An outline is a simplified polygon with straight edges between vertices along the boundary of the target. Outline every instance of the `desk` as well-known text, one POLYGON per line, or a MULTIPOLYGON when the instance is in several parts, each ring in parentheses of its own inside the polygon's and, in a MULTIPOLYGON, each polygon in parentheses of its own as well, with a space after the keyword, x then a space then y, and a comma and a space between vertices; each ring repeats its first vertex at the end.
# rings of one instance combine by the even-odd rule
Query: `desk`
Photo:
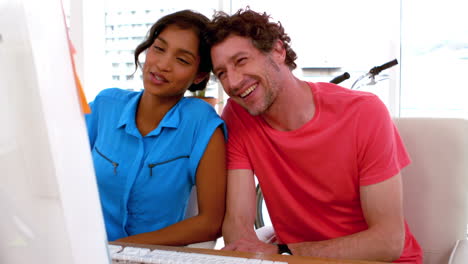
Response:
POLYGON ((200 253, 205 254, 227 256, 249 258, 266 260, 275 261, 279 261, 286 262, 290 264, 358 264, 382 264, 386 262, 365 261, 355 260, 346 260, 330 259, 310 257, 300 256, 272 255, 268 254, 256 253, 241 252, 235 251, 225 251, 210 249, 191 248, 183 247, 164 246, 154 245, 148 245, 127 243, 115 242, 108 243, 114 245, 119 245, 123 247, 129 246, 143 248, 166 250, 183 252, 200 253))

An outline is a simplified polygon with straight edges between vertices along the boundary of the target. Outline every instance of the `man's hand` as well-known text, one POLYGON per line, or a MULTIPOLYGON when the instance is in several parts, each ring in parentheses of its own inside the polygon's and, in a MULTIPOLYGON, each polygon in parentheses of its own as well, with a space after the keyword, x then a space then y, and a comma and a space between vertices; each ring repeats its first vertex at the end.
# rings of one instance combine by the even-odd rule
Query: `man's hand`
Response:
POLYGON ((257 239, 258 240, 246 239, 242 238, 222 248, 222 250, 237 251, 250 252, 259 253, 257 252, 268 254, 277 254, 278 250, 277 246, 272 244, 265 243, 257 239))

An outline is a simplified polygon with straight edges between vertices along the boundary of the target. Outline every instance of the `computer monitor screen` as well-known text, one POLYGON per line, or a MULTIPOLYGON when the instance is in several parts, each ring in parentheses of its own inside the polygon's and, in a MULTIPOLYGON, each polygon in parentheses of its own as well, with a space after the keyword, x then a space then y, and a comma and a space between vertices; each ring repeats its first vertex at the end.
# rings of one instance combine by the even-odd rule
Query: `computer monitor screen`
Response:
POLYGON ((0 210, 2 218, 0 222, 0 263, 46 263, 50 264, 77 263, 109 263, 106 237, 84 118, 80 106, 76 89, 67 39, 65 23, 60 0, 39 1, 35 0, 0 0, 0 123, 2 127, 0 131, 0 210))

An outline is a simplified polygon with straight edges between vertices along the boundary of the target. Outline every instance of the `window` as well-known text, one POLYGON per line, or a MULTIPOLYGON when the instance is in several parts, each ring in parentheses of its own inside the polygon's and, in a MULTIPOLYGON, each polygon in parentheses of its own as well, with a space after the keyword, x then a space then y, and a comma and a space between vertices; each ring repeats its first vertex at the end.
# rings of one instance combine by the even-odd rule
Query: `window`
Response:
MULTIPOLYGON (((219 0, 203 1, 202 3, 185 0, 177 0, 164 4, 160 3, 157 9, 149 9, 146 1, 136 0, 132 1, 110 0, 100 0, 103 3, 102 16, 105 22, 103 26, 105 30, 105 43, 103 55, 106 62, 104 72, 107 72, 109 77, 103 79, 104 85, 96 88, 96 85, 84 85, 85 89, 99 89, 85 92, 88 94, 95 95, 102 89, 109 87, 119 87, 125 89, 139 89, 143 86, 141 70, 139 68, 135 73, 135 68, 133 54, 134 49, 144 40, 149 29, 158 18, 178 10, 187 9, 194 9, 210 17, 212 16, 213 12, 219 5, 219 0)), ((217 83, 210 80, 210 88, 208 92, 210 96, 217 96, 217 83)), ((94 96, 91 96, 87 99, 92 100, 94 96)))
POLYGON ((429 1, 415 0, 411 1, 403 1, 402 34, 402 61, 401 116, 468 118, 468 81, 466 77, 468 70, 468 30, 465 11, 468 7, 468 1, 449 0, 442 3, 429 1))
POLYGON ((106 33, 110 34, 113 33, 114 29, 114 26, 112 25, 110 26, 106 26, 106 33))
MULTIPOLYGON (((149 28, 160 17, 168 13, 183 9, 194 9, 211 17, 215 10, 223 10, 227 12, 234 12, 249 5, 253 9, 259 11, 266 11, 271 14, 274 20, 280 20, 292 39, 292 46, 298 54, 298 68, 295 72, 298 77, 313 81, 328 81, 345 71, 351 72, 351 79, 341 84, 346 87, 350 87, 353 81, 360 75, 372 67, 395 58, 399 58, 399 1, 389 0, 376 1, 370 0, 357 0, 353 1, 339 0, 320 1, 313 0, 290 5, 279 4, 266 0, 216 0, 197 2, 186 0, 175 0, 159 5, 154 9, 149 9, 146 1, 138 0, 131 1, 117 0, 98 0, 102 5, 102 18, 98 18, 96 8, 85 11, 89 20, 88 13, 93 12, 95 21, 106 20, 103 29, 108 29, 105 37, 112 37, 116 40, 110 45, 104 47, 105 60, 115 62, 131 61, 133 50, 146 35, 149 28), (135 25, 142 25, 138 29, 135 25)), ((395 81, 382 83, 380 88, 374 87, 369 88, 384 100, 392 113, 396 113, 398 94, 398 68, 388 72, 390 80, 395 81)), ((111 84, 124 87, 126 82, 125 77, 115 84, 109 77, 108 82, 101 85, 85 85, 86 89, 103 89, 111 84)), ((215 96, 222 95, 216 81, 212 81, 208 90, 208 95, 215 96)), ((91 70, 92 66, 87 66, 90 72, 96 72, 103 69, 98 68, 91 70)), ((115 75, 112 68, 106 70, 110 76, 115 75)), ((100 45, 86 45, 98 49, 100 45)), ((86 93, 97 94, 98 90, 86 93)), ((126 72, 118 74, 130 74, 126 72)), ((93 64, 90 59, 89 65, 93 64)))
POLYGON ((141 42, 144 40, 144 37, 140 36, 136 37, 132 37, 132 39, 131 37, 132 41, 141 42))
MULTIPOLYGON (((349 80, 343 82, 339 85, 350 88, 356 79, 367 72, 373 67, 395 59, 399 59, 400 2, 393 0, 356 0, 352 1, 340 0, 319 0, 307 1, 292 5, 266 0, 232 0, 232 13, 247 6, 256 11, 266 12, 271 15, 273 21, 280 21, 286 32, 291 38, 291 45, 299 57, 296 62, 298 66, 294 72, 298 78, 310 81, 322 81, 327 82, 344 72, 349 72, 351 76, 349 80)), ((382 73, 385 80, 373 85, 366 85, 359 89, 376 93, 385 104, 394 117, 398 114, 398 104, 396 95, 399 91, 399 67, 394 67, 382 73)))

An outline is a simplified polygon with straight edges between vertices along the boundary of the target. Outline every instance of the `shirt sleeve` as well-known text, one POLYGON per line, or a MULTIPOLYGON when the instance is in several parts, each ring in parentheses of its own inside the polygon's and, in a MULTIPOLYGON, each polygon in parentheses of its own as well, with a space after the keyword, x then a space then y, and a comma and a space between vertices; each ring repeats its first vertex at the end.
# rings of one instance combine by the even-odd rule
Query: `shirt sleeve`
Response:
POLYGON ((402 169, 410 163, 410 159, 399 134, 386 107, 377 96, 372 96, 366 98, 359 110, 357 117, 357 151, 357 157, 360 186, 375 184, 397 175, 402 169))
POLYGON ((245 136, 245 132, 248 131, 245 127, 246 123, 241 121, 242 114, 245 110, 238 106, 239 109, 235 109, 234 103, 230 99, 225 107, 222 114, 222 118, 225 122, 228 130, 229 135, 226 148, 227 156, 227 170, 242 169, 246 169, 253 170, 252 166, 245 147, 242 140, 242 136, 245 136))

